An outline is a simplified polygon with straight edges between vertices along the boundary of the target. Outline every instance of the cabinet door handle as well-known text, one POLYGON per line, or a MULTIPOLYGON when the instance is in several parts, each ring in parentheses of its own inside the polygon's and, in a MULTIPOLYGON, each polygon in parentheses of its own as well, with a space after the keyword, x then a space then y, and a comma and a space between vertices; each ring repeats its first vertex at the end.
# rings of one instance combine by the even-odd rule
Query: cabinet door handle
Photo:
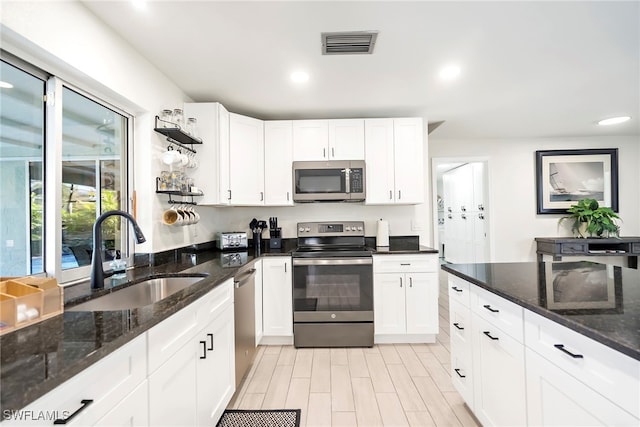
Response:
POLYGON ((327 157, 326 156, 326 148, 323 148, 323 158, 327 157))
POLYGON ((462 375, 459 368, 455 368, 454 370, 458 375, 461 378, 466 378, 466 375, 462 375))
POLYGON ((260 192, 260 201, 264 201, 264 192, 260 192))
POLYGON ((412 264, 410 263, 400 263, 401 266, 409 266, 412 264))
POLYGON ((285 261, 284 266, 284 271, 286 274, 287 270, 287 264, 285 261))
POLYGON ((200 341, 200 344, 202 344, 203 353, 202 354, 199 358, 202 359, 206 359, 207 347, 206 342, 204 341, 200 341))
POLYGON ((410 288, 411 286, 412 288, 412 277, 409 277, 410 288))
POLYGON ((227 190, 228 192, 228 200, 231 200, 232 196, 232 194, 231 190, 227 190))
POLYGON ((401 190, 398 190, 398 198, 400 201, 401 197, 401 190))
POLYGON ((462 205, 461 207, 461 211, 466 212, 466 206, 462 205))
POLYGON ((331 148, 331 153, 332 157, 335 157, 334 147, 331 148))
POLYGON ((484 305, 483 307, 491 312, 496 313, 500 312, 499 311, 498 309, 494 309, 489 305, 484 305))
POLYGON ((402 277, 398 278, 400 279, 400 287, 404 286, 403 285, 403 282, 402 277))
POLYGON ((560 350, 566 354, 570 355, 573 358, 583 358, 583 355, 574 353, 571 352, 566 349, 565 348, 563 344, 556 344, 553 346, 560 350))
POLYGON ((451 289, 457 292, 463 292, 463 290, 458 288, 455 286, 454 285, 451 289))
POLYGON ((450 220, 451 219, 453 218, 452 214, 448 214, 447 216, 450 220))
POLYGON ((493 337, 490 333, 490 331, 484 331, 483 334, 490 338, 492 340, 499 340, 499 338, 497 337, 493 337))
POLYGON ((464 327, 459 326, 459 323, 453 323, 453 327, 454 326, 459 330, 464 330, 464 327))
POLYGON ((210 351, 214 350, 214 337, 212 333, 208 333, 207 336, 209 339, 209 348, 208 346, 207 350, 210 351))
POLYGON ((290 194, 287 190, 286 195, 286 200, 289 201, 290 199, 290 194))
POLYGON ((63 425, 68 423, 69 422, 82 411, 92 403, 93 403, 93 399, 84 399, 80 402, 82 406, 73 413, 66 418, 64 419, 55 419, 53 423, 55 425, 63 425))
POLYGON ((462 213, 464 214, 461 214, 461 218, 464 219, 468 218, 467 217, 466 214, 462 213))
POLYGON ((388 198, 391 200, 393 198, 392 191, 393 190, 389 190, 390 197, 388 198))

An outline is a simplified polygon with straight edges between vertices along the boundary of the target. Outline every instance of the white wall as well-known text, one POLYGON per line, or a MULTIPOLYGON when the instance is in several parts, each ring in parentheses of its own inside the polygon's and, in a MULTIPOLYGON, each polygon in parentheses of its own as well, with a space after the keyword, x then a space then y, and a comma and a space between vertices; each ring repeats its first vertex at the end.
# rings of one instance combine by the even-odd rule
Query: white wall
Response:
MULTIPOLYGON (((431 241, 431 211, 429 203, 414 206, 378 207, 349 204, 303 205, 285 208, 222 208, 200 207, 201 221, 198 225, 186 227, 169 227, 161 223, 161 212, 168 207, 167 196, 155 194, 155 179, 163 168, 160 158, 166 147, 163 137, 152 130, 154 116, 163 108, 174 108, 191 100, 170 80, 108 27, 103 24, 80 3, 68 1, 1 1, 0 34, 3 49, 96 95, 135 116, 134 143, 134 188, 137 198, 137 218, 147 239, 146 243, 136 246, 136 252, 157 252, 214 239, 217 231, 247 230, 251 218, 266 219, 270 216, 279 216, 285 237, 295 237, 295 223, 299 221, 339 220, 367 220, 366 235, 375 235, 375 220, 381 217, 389 220, 391 235, 419 235, 422 244, 429 245, 431 241)), ((425 181, 429 180, 427 140, 425 131, 425 181)), ((429 200, 430 186, 425 183, 425 200, 429 200)))
POLYGON ((494 262, 515 262, 536 260, 534 237, 572 236, 570 230, 563 225, 559 230, 557 223, 561 215, 536 215, 535 153, 537 150, 570 149, 619 148, 619 214, 623 220, 621 224, 621 236, 640 236, 640 140, 636 137, 592 137, 494 140, 460 140, 438 139, 431 136, 429 143, 430 158, 477 157, 489 158, 489 199, 491 208, 492 252, 494 262))

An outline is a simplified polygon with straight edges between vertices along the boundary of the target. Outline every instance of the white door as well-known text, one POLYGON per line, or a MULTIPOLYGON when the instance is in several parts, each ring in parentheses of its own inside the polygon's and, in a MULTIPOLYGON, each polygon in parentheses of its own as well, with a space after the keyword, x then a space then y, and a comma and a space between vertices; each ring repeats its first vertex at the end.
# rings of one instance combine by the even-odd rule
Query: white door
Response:
POLYGON ((405 294, 406 280, 404 274, 396 273, 378 273, 374 275, 374 322, 375 334, 402 334, 406 333, 406 321, 405 294))
POLYGON ((484 426, 526 426, 526 409, 524 345, 479 316, 472 314, 473 332, 473 371, 475 375, 474 380, 474 413, 484 426))
POLYGON ((255 279, 255 326, 256 330, 255 337, 255 343, 257 347, 259 345, 263 335, 263 285, 262 260, 258 260, 254 265, 255 270, 256 268, 255 279))
POLYGON ((149 388, 149 425, 154 426, 196 426, 196 404, 197 400, 196 379, 196 357, 194 340, 188 342, 151 375, 148 380, 149 388))
POLYGON ((328 124, 329 160, 365 160, 364 119, 341 119, 339 120, 329 120, 328 124))
POLYGON ((293 205, 292 190, 292 184, 293 138, 291 121, 266 121, 264 124, 264 164, 265 172, 264 177, 265 205, 293 205))
POLYGON ((297 120, 293 122, 293 161, 316 161, 329 160, 328 147, 328 120, 297 120))
POLYGON ((526 348, 527 373, 527 414, 529 425, 560 426, 566 427, 571 426, 640 426, 640 421, 577 379, 539 355, 532 350, 526 348))
POLYGON ((411 334, 437 334, 439 331, 438 318, 438 273, 408 273, 405 275, 406 297, 406 333, 411 334))
POLYGON ((393 204, 395 200, 395 188, 394 175, 395 169, 394 162, 393 119, 365 119, 365 153, 366 175, 366 204, 393 204))
POLYGON ((211 426, 216 424, 235 390, 234 331, 234 312, 233 306, 228 306, 218 317, 210 323, 198 334, 196 342, 197 378, 196 382, 197 396, 197 426, 211 426))
POLYGON ((424 180, 423 141, 423 135, 424 131, 422 118, 404 118, 402 119, 394 119, 394 151, 395 173, 395 197, 396 203, 407 204, 411 204, 422 203, 424 199, 424 180))
POLYGON ((264 205, 264 138, 263 121, 240 115, 230 112, 230 177, 231 205, 264 205))
POLYGON ((263 330, 264 336, 293 336, 292 290, 292 279, 291 258, 287 257, 267 257, 263 259, 263 330))

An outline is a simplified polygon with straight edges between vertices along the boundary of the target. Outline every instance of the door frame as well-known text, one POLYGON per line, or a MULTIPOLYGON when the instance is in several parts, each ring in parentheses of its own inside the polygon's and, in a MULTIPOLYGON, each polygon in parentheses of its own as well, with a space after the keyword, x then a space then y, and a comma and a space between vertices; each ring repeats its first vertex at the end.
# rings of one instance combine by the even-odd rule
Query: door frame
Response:
POLYGON ((491 165, 490 158, 486 156, 460 156, 458 157, 432 157, 431 162, 431 179, 432 229, 433 243, 435 248, 439 249, 440 244, 438 232, 438 208, 437 204, 438 186, 438 166, 449 163, 459 163, 461 164, 479 162, 485 164, 485 175, 487 182, 485 183, 486 199, 488 203, 490 213, 487 228, 489 249, 488 247, 489 258, 488 262, 492 262, 495 258, 493 235, 492 231, 493 227, 494 215, 490 214, 493 204, 493 197, 491 189, 491 165))

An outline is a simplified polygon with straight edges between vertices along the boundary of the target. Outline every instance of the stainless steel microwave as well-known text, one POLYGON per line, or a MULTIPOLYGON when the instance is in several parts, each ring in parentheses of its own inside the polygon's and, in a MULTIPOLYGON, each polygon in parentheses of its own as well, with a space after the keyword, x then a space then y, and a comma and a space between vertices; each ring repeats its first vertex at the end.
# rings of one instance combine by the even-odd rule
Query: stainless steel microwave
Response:
POLYGON ((365 201, 365 162, 360 160, 353 161, 303 161, 293 162, 294 202, 337 201, 365 201))

